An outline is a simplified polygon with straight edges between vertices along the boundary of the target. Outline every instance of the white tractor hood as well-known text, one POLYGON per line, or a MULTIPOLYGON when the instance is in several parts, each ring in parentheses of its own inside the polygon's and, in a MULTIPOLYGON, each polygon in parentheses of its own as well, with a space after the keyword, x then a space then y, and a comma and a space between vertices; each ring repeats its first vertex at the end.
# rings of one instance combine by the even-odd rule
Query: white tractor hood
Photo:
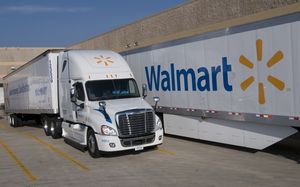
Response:
MULTIPOLYGON (((140 98, 128 98, 124 99, 119 99, 109 100, 105 100, 106 106, 106 110, 105 110, 109 117, 112 121, 115 119, 115 114, 119 112, 130 110, 139 109, 152 109, 152 108, 144 99, 140 98)), ((105 117, 104 112, 100 107, 99 104, 99 101, 95 102, 92 102, 91 105, 90 104, 92 110, 102 113, 105 117)))

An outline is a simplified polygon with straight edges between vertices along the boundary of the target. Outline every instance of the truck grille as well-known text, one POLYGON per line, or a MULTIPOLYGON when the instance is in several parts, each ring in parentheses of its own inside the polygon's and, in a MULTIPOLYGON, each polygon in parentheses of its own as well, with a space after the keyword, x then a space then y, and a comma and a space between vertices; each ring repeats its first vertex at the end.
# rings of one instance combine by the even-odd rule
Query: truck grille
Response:
POLYGON ((127 138, 121 139, 121 142, 122 146, 127 147, 136 146, 150 143, 154 142, 155 136, 155 134, 150 134, 152 135, 145 136, 134 138, 127 138))
POLYGON ((146 135, 150 134, 154 132, 154 124, 155 126, 154 119, 154 114, 152 110, 148 109, 147 110, 143 109, 141 110, 134 110, 126 111, 118 113, 116 117, 118 126, 118 129, 120 137, 134 137, 146 135))

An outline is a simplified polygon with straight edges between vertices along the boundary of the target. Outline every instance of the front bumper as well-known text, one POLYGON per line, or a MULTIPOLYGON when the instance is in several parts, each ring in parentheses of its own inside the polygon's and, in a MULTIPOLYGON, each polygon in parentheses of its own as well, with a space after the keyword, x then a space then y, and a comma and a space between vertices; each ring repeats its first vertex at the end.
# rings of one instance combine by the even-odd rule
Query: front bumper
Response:
POLYGON ((97 141, 99 151, 106 152, 112 152, 128 150, 140 150, 144 148, 144 147, 148 147, 158 145, 163 143, 163 129, 160 129, 155 132, 155 137, 153 142, 140 145, 132 146, 123 146, 119 137, 117 136, 108 136, 97 134, 95 134, 97 141))

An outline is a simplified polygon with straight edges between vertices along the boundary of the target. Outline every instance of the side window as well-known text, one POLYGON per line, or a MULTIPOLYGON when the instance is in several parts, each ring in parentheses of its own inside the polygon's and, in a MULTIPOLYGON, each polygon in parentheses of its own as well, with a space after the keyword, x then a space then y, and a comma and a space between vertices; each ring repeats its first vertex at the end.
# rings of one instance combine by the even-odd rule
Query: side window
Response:
POLYGON ((133 81, 131 80, 130 79, 128 85, 129 83, 129 90, 130 94, 133 93, 137 92, 136 91, 136 87, 133 81))
POLYGON ((76 83, 77 98, 77 99, 81 101, 85 101, 85 97, 84 93, 83 84, 81 83, 76 83))

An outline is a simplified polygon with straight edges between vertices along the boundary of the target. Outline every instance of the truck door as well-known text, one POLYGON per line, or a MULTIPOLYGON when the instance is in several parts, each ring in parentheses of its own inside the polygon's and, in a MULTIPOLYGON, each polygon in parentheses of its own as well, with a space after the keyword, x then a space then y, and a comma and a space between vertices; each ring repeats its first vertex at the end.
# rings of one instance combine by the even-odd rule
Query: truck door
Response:
POLYGON ((72 85, 76 82, 73 82, 75 81, 70 79, 70 71, 69 66, 70 68, 70 63, 67 56, 67 53, 62 53, 64 54, 59 57, 63 60, 59 62, 59 81, 60 79, 59 86, 59 92, 60 110, 60 114, 62 118, 66 121, 75 122, 76 120, 75 106, 74 105, 71 101, 71 90, 74 89, 72 85))
POLYGON ((85 97, 84 87, 82 82, 81 81, 77 81, 77 82, 73 84, 73 86, 75 90, 76 97, 76 101, 74 102, 73 102, 75 110, 76 120, 77 123, 76 124, 72 124, 71 126, 73 133, 73 138, 79 143, 83 143, 85 140, 85 134, 86 126, 84 125, 86 121, 86 117, 87 115, 85 114, 87 109, 86 108, 84 104, 86 98, 85 97))
POLYGON ((75 89, 76 97, 76 102, 73 102, 73 107, 75 110, 75 117, 76 117, 75 121, 79 123, 85 123, 85 116, 84 114, 86 110, 84 106, 85 98, 85 94, 84 90, 83 83, 78 81, 79 82, 77 82, 73 84, 73 88, 75 89))

